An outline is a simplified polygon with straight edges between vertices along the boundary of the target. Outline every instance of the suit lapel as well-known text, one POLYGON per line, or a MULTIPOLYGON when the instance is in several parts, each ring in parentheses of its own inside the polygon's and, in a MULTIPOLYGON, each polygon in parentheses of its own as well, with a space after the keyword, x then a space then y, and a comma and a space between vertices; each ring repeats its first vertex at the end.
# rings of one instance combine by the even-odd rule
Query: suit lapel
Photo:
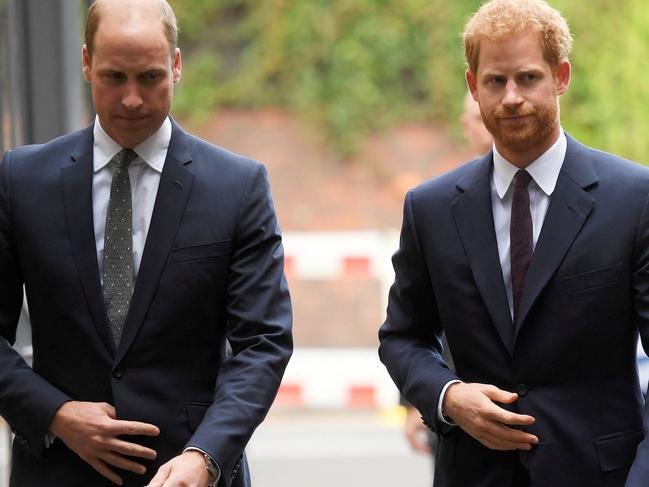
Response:
POLYGON ((536 300, 559 266, 582 227, 595 204, 596 200, 585 190, 598 182, 597 175, 586 148, 567 135, 568 144, 565 158, 548 209, 525 281, 520 307, 520 319, 516 328, 516 335, 536 300))
POLYGON ((114 355, 115 351, 108 324, 101 288, 96 249, 92 209, 93 147, 93 127, 91 126, 81 133, 81 139, 71 156, 73 162, 61 168, 61 181, 66 224, 76 266, 81 280, 81 284, 92 318, 98 333, 110 354, 114 355))
POLYGON ((492 320, 507 350, 512 354, 514 346, 514 330, 509 309, 501 268, 493 220, 491 191, 492 153, 477 161, 474 169, 457 183, 457 188, 460 194, 452 204, 452 210, 461 240, 469 261, 474 279, 492 320))
POLYGON ((195 175, 186 167, 192 162, 188 144, 188 136, 172 121, 172 135, 160 181, 159 187, 132 299, 123 334, 118 348, 116 360, 118 362, 124 357, 136 336, 149 308, 181 221, 195 175))

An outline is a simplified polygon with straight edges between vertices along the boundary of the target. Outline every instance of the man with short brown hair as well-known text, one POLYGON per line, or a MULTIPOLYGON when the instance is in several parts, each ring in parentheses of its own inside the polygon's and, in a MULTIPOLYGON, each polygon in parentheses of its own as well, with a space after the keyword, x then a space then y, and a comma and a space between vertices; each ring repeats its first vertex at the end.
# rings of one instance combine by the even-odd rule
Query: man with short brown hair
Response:
POLYGON ((649 171, 641 166, 589 148, 564 133, 559 120, 559 97, 567 91, 571 77, 570 52, 572 40, 567 24, 559 12, 541 0, 493 0, 483 5, 467 24, 464 36, 468 66, 467 84, 494 139, 494 151, 411 191, 406 198, 400 247, 393 259, 396 276, 390 294, 387 318, 380 331, 380 356, 405 398, 420 411, 426 424, 441 435, 435 470, 435 487, 575 487, 639 487, 649 484, 647 447, 644 442, 642 401, 635 360, 638 331, 649 346, 649 171), (451 372, 442 359, 440 337, 445 332, 456 370, 451 372))
POLYGON ((273 401, 292 349, 290 300, 283 270, 283 251, 265 170, 261 164, 213 146, 186 133, 169 117, 174 85, 180 80, 182 66, 173 12, 165 0, 97 0, 90 9, 86 43, 82 52, 83 74, 90 83, 97 117, 92 126, 42 145, 23 147, 6 153, 0 166, 0 413, 14 429, 11 485, 17 487, 80 487, 110 485, 162 487, 247 487, 251 484, 243 449, 273 401), (30 309, 33 347, 33 370, 12 349, 24 285, 30 309), (233 353, 226 355, 226 339, 233 353))

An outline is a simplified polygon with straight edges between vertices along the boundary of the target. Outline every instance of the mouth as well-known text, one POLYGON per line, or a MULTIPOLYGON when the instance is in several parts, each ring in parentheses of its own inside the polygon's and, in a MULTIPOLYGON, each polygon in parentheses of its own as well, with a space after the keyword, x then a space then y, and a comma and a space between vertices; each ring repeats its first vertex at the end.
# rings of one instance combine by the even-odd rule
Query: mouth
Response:
POLYGON ((513 119, 527 117, 533 115, 530 113, 507 113, 499 115, 499 118, 508 119, 512 118, 513 119))
POLYGON ((127 116, 121 115, 117 115, 116 117, 121 120, 128 122, 135 122, 144 120, 149 117, 146 115, 125 115, 127 116))
POLYGON ((517 121, 521 121, 531 117, 531 114, 519 114, 515 115, 510 115, 502 116, 498 117, 499 120, 506 121, 510 121, 514 122, 517 121))

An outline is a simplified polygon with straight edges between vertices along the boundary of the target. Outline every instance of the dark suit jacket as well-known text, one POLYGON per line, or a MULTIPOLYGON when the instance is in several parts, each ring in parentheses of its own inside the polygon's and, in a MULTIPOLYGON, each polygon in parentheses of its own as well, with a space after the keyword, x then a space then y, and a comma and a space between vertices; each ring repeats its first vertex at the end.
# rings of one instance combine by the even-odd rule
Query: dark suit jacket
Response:
POLYGON ((538 436, 541 442, 521 458, 528 463, 533 485, 557 487, 623 487, 631 466, 635 462, 628 486, 648 485, 649 477, 641 473, 649 460, 648 454, 635 454, 643 435, 642 399, 638 382, 635 353, 639 329, 646 349, 649 344, 649 170, 640 166, 583 146, 569 136, 567 152, 525 281, 518 327, 512 324, 497 250, 490 191, 492 153, 411 191, 406 198, 400 248, 393 258, 396 278, 390 292, 387 318, 380 331, 380 356, 404 396, 420 410, 426 423, 443 435, 436 464, 435 483, 436 487, 510 487, 518 453, 491 451, 458 428, 448 428, 438 422, 435 409, 443 386, 452 379, 489 384, 520 394, 514 409, 537 418, 535 424, 526 429, 538 436), (445 331, 457 370, 452 374, 441 358, 440 334, 445 331))
POLYGON ((49 448, 44 448, 44 439, 53 414, 65 400, 104 401, 114 405, 119 418, 154 423, 162 431, 158 438, 134 438, 157 451, 157 460, 145 463, 149 471, 143 477, 120 471, 128 486, 143 486, 162 464, 191 444, 211 454, 222 467, 221 487, 250 485, 243 450, 256 426, 262 421, 273 400, 292 349, 290 300, 283 272, 283 251, 264 166, 187 135, 175 123, 129 312, 118 350, 112 343, 100 286, 93 227, 91 184, 93 169, 93 127, 41 145, 25 147, 6 153, 0 168, 0 336, 0 412, 17 435, 13 445, 12 486, 21 487, 111 485, 58 440, 49 448), (24 282, 31 316, 34 360, 32 371, 12 349, 24 282), (225 357, 225 337, 232 346, 233 356, 225 357))

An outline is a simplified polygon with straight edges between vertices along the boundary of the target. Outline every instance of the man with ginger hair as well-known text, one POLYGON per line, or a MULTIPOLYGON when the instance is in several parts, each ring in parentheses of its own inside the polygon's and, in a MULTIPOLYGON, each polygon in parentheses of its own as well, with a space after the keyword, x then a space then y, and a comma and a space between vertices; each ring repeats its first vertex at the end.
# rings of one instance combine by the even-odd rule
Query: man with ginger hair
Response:
POLYGON ((79 487, 113 485, 163 487, 250 486, 250 479, 243 449, 272 403, 291 352, 291 305, 283 269, 283 251, 264 166, 216 147, 185 133, 169 116, 174 85, 181 79, 181 61, 174 13, 165 0, 98 0, 89 8, 82 56, 83 74, 90 83, 97 117, 90 127, 43 144, 6 152, 0 165, 0 413, 14 430, 11 487, 79 487), (24 285, 30 310, 33 346, 33 370, 12 349, 24 285), (226 355, 226 338, 232 352, 226 355))
POLYGON ((642 166, 584 146, 561 130, 558 98, 567 91, 571 75, 570 55, 572 40, 568 25, 559 12, 541 0, 492 0, 483 5, 465 26, 464 39, 468 68, 466 75, 468 86, 494 139, 494 151, 410 191, 406 197, 400 247, 393 259, 396 277, 390 292, 387 318, 380 331, 380 355, 403 396, 422 413, 424 423, 440 435, 434 482, 435 487, 637 487, 649 485, 649 452, 643 429, 643 406, 634 356, 639 332, 646 349, 649 344, 649 171, 642 166), (456 367, 453 373, 443 361, 440 336, 445 332, 456 367))

